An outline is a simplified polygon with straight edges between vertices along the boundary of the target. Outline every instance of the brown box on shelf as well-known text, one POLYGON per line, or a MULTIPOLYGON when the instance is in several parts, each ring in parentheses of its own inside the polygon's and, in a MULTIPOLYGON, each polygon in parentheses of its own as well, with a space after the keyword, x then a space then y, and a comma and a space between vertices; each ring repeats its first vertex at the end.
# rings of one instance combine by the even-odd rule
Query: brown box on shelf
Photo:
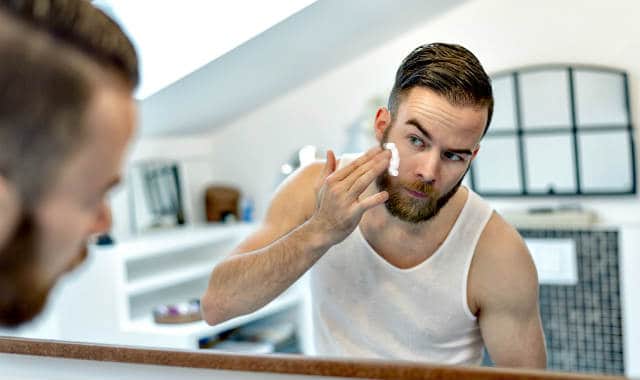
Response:
POLYGON ((228 215, 233 215, 236 220, 240 220, 240 216, 238 206, 240 196, 240 192, 236 189, 232 187, 218 186, 211 186, 207 188, 205 197, 206 213, 207 221, 212 222, 223 222, 228 215))

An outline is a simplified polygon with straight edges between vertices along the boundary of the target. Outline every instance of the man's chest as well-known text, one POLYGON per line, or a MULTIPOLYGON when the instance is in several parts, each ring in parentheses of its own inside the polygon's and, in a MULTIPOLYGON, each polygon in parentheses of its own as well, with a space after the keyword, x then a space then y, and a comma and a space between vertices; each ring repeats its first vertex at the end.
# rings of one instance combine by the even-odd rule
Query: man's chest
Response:
POLYGON ((407 233, 381 229, 369 229, 365 226, 361 226, 361 232, 364 238, 369 244, 375 253, 387 262, 395 267, 402 269, 408 269, 419 265, 430 259, 441 247, 447 236, 447 231, 435 231, 431 232, 427 231, 419 234, 407 234, 407 233))

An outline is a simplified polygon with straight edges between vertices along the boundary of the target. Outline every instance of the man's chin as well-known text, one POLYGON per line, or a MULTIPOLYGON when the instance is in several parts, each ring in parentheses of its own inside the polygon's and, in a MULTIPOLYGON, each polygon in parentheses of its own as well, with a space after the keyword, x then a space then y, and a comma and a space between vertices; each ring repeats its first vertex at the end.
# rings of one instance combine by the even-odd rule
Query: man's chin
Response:
POLYGON ((436 193, 427 194, 425 198, 420 198, 414 197, 408 194, 405 194, 403 190, 392 190, 393 193, 385 203, 386 208, 391 215, 407 223, 417 224, 430 221, 439 214, 440 210, 448 203, 458 190, 459 184, 442 196, 436 193))
POLYGON ((17 327, 22 324, 33 320, 36 316, 40 314, 45 307, 50 289, 35 291, 29 288, 29 296, 25 296, 23 292, 19 292, 13 297, 6 294, 2 294, 2 301, 0 307, 0 325, 8 327, 17 327))
POLYGON ((389 213, 394 217, 404 222, 412 224, 418 224, 422 223, 427 222, 433 218, 437 214, 438 210, 429 210, 429 212, 410 212, 403 210, 399 210, 398 208, 388 204, 386 204, 386 208, 389 213))

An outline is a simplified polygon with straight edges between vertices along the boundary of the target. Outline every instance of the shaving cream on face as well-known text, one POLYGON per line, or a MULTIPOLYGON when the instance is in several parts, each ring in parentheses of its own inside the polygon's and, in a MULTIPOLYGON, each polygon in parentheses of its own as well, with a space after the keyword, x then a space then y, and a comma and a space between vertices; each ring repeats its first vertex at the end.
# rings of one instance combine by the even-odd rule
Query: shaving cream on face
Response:
POLYGON ((399 164, 400 160, 398 151, 394 143, 386 143, 382 146, 386 149, 390 150, 392 154, 389 167, 388 170, 389 175, 394 176, 398 176, 399 164))

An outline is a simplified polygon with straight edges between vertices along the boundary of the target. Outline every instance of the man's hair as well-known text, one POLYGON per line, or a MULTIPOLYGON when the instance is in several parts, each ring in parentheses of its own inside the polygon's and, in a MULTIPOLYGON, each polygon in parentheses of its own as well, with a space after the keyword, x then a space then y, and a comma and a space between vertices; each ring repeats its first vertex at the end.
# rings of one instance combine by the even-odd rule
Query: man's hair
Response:
POLYGON ((100 10, 92 5, 88 0, 0 0, 0 8, 17 17, 26 23, 40 30, 64 44, 80 51, 99 64, 114 69, 134 88, 138 85, 139 79, 138 61, 135 49, 129 39, 117 23, 100 10))
POLYGON ((86 134, 87 112, 98 78, 105 76, 100 72, 113 73, 113 80, 121 79, 132 91, 139 81, 137 56, 132 44, 117 24, 86 0, 0 0, 0 174, 17 186, 24 208, 35 207, 44 190, 51 182, 64 161, 80 145, 79 143, 86 134))
POLYGON ((415 87, 422 87, 427 88, 444 97, 453 105, 460 106, 486 107, 488 111, 488 116, 483 135, 485 134, 489 126, 493 111, 493 97, 490 79, 473 53, 459 45, 440 43, 433 43, 420 46, 411 52, 402 62, 397 71, 394 85, 390 94, 388 105, 393 122, 395 121, 400 103, 409 90, 415 87))

